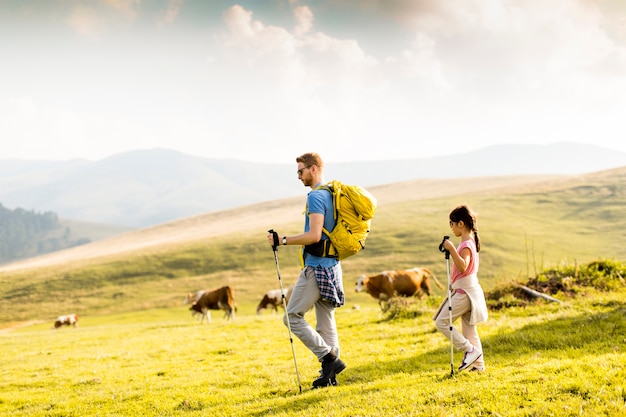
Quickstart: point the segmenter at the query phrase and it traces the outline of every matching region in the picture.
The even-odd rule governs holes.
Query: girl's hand
[[[445,239],[443,243],[443,248],[449,252],[453,252],[457,250],[456,249],[454,245],[449,239]]]

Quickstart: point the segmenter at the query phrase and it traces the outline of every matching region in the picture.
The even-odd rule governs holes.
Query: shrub
[[[624,278],[626,274],[626,266],[621,262],[606,260],[598,260],[580,266],[576,264],[572,266],[568,265],[544,270],[535,277],[530,279],[523,285],[541,293],[551,295],[560,295],[568,297],[573,297],[591,288],[600,291],[612,291],[623,289],[626,285]],[[530,302],[534,302],[541,299],[529,294],[521,289],[519,284],[508,284],[486,293],[487,303],[490,308],[495,310],[515,306],[525,306]]]

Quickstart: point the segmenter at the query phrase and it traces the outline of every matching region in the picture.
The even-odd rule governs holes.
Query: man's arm
[[[320,213],[309,213],[309,224],[310,230],[304,233],[287,237],[287,244],[292,245],[307,245],[319,242],[322,236],[322,231],[324,220],[324,215]]]

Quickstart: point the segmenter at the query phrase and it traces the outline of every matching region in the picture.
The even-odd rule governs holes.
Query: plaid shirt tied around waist
[[[318,285],[321,297],[331,303],[335,307],[341,307],[345,302],[345,298],[343,290],[342,282],[340,281],[341,277],[337,275],[339,264],[329,267],[323,267],[318,265],[314,268],[316,280]]]

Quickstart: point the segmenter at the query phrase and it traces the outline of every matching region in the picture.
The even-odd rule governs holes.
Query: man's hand
[[[268,243],[272,246],[275,251],[278,246],[279,246],[279,242],[278,233],[276,232],[272,229],[271,228],[268,232],[267,239]]]

